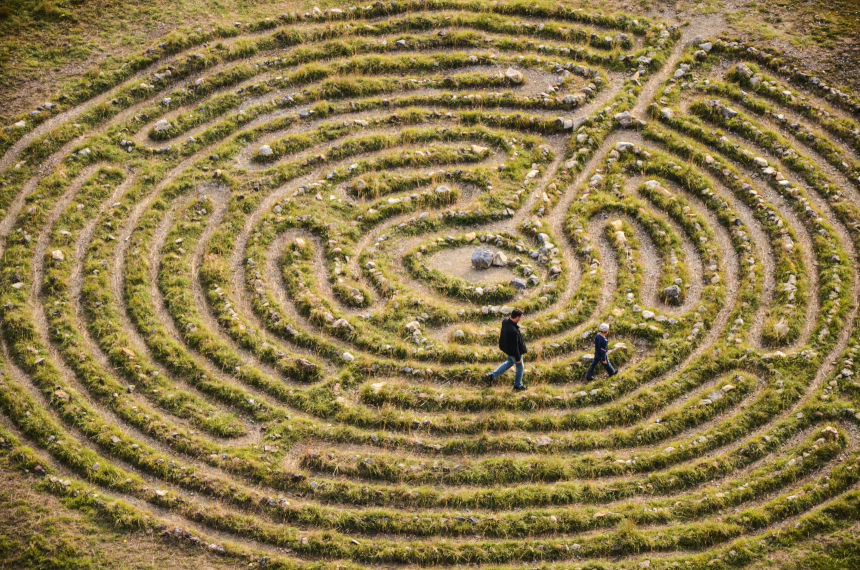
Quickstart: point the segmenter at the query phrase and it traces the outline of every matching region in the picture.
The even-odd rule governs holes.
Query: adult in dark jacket
[[[608,360],[608,340],[606,336],[609,330],[609,326],[606,322],[599,325],[599,331],[595,338],[595,348],[594,357],[591,364],[586,373],[585,377],[587,381],[591,381],[598,364],[602,364],[610,376],[614,376],[617,372]]]
[[[523,315],[522,310],[514,309],[509,317],[502,322],[499,340],[499,347],[507,356],[507,360],[493,372],[486,375],[485,379],[489,382],[493,382],[502,374],[512,366],[516,367],[513,389],[518,392],[526,389],[522,381],[524,370],[522,357],[527,351],[521,332],[518,325]]]

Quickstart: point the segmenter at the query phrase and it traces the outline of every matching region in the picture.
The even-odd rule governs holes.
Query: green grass
[[[0,9],[0,84],[0,100],[8,101],[0,116],[8,118],[29,109],[52,97],[54,86],[90,67],[120,65],[124,56],[137,51],[140,45],[154,44],[175,28],[193,31],[198,25],[208,29],[213,25],[232,26],[235,21],[244,22],[265,17],[273,17],[283,12],[308,10],[317,5],[323,8],[347,5],[339,0],[320,2],[297,0],[286,5],[268,0],[250,3],[239,0],[202,1],[198,0],[158,3],[126,0],[108,3],[96,3],[77,0],[8,0]],[[856,86],[851,76],[856,76],[857,47],[850,42],[860,24],[860,8],[851,0],[820,1],[786,0],[750,0],[726,16],[732,30],[758,42],[795,45],[805,51],[799,56],[805,60],[806,68],[815,67],[836,74],[845,83]],[[712,14],[721,11],[721,3],[681,0],[672,4],[680,19],[698,14]],[[663,4],[648,0],[632,3],[622,0],[601,4],[607,12],[620,8],[657,17]],[[853,49],[854,65],[845,66],[843,57],[836,60],[844,49]],[[593,9],[593,5],[582,0],[571,0],[566,4]],[[54,80],[45,83],[46,75]]]
[[[598,567],[625,567],[654,552],[654,564],[728,568],[768,560],[828,567],[857,559],[859,453],[854,446],[859,392],[851,371],[860,352],[860,327],[850,332],[843,354],[830,354],[851,312],[852,264],[829,215],[860,250],[860,212],[816,164],[792,151],[799,140],[813,147],[835,171],[856,177],[859,167],[826,137],[770,129],[783,105],[856,147],[854,121],[825,114],[830,104],[846,117],[857,99],[817,88],[826,105],[802,106],[790,90],[814,90],[810,79],[782,66],[784,59],[717,40],[711,53],[681,52],[692,73],[665,86],[630,149],[616,144],[584,171],[589,160],[670,53],[680,36],[644,20],[564,11],[545,3],[454,6],[365,23],[261,20],[286,8],[233,2],[94,5],[45,1],[9,4],[0,16],[3,77],[56,87],[72,76],[62,110],[123,82],[131,73],[192,45],[195,55],[174,60],[169,75],[121,87],[113,98],[37,138],[0,181],[0,207],[15,207],[14,197],[54,152],[81,133],[107,125],[36,182],[5,242],[0,270],[0,510],[0,567],[310,567],[380,565],[540,564],[565,568],[591,557]],[[540,268],[540,284],[517,296],[507,284],[479,292],[467,281],[428,267],[426,257],[482,242]],[[528,393],[513,395],[481,379],[497,360],[498,303],[514,302],[526,310]],[[806,15],[797,2],[747,3],[726,31],[777,46]],[[579,91],[576,105],[607,97],[572,134],[563,120],[573,109],[557,95],[524,93],[486,66],[515,67]],[[765,355],[744,343],[760,306],[766,326],[786,318],[788,338],[762,337],[768,350],[798,339],[811,294],[821,302],[805,350]],[[611,321],[618,376],[582,381],[595,324]],[[661,289],[678,279],[703,283],[693,307],[678,315],[662,303],[647,308],[645,282]],[[803,44],[834,49],[853,26],[837,0]],[[793,313],[780,292],[765,306],[761,247],[772,249],[774,280],[798,279]],[[797,235],[779,208],[791,208],[810,230],[812,266],[780,245]],[[516,225],[508,224],[555,162],[562,167]],[[556,218],[545,217],[581,173],[584,191]],[[756,170],[757,147],[802,185]],[[755,247],[733,204],[742,203],[765,237]],[[717,15],[718,3],[677,3],[675,14]],[[423,337],[432,326],[464,326],[463,339]],[[778,208],[751,191],[753,179],[785,200]],[[703,265],[702,276],[691,275],[681,231]],[[735,292],[719,277],[735,256],[739,260]],[[811,393],[816,371],[833,360],[842,363]],[[122,281],[111,280],[117,253],[126,251]],[[195,86],[188,79],[218,64],[224,69]],[[682,374],[665,375],[690,355],[697,356]],[[265,139],[274,150],[268,158],[254,152]],[[726,328],[710,339],[707,331],[721,317]],[[343,121],[344,113],[367,113],[368,121]],[[152,125],[168,116],[172,127],[157,134]],[[575,262],[579,289],[566,295]],[[3,149],[14,143],[17,130],[4,130]],[[551,281],[548,267],[555,259],[562,273]],[[412,320],[422,323],[416,336],[404,329]],[[168,99],[148,100],[166,84]],[[647,247],[660,259],[646,269]],[[713,244],[725,235],[727,257]],[[835,555],[809,542],[820,537]],[[433,52],[414,56],[401,45]],[[49,112],[24,121],[30,129]],[[82,259],[76,282],[71,259]],[[438,33],[451,17],[454,31]],[[611,275],[615,290],[601,291]]]

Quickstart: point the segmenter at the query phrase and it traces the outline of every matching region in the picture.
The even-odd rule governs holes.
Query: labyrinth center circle
[[[122,513],[164,537],[259,567],[549,564],[606,567],[746,564],[777,547],[855,526],[860,457],[854,363],[859,349],[857,249],[860,244],[860,101],[772,53],[723,37],[698,37],[694,30],[630,15],[605,15],[540,4],[415,1],[321,10],[194,32],[150,49],[7,126],[0,142],[0,331],[0,437],[45,475],[40,490],[104,513]],[[514,370],[486,377],[508,357],[499,350],[499,327],[514,307],[522,309],[526,392],[511,392]],[[619,374],[591,370],[599,324],[609,324],[607,357]]]
[[[444,250],[435,254],[429,258],[427,263],[429,267],[475,284],[486,284],[507,283],[516,275],[507,267],[495,266],[479,269],[472,264],[471,259],[476,248],[468,246],[450,250]]]

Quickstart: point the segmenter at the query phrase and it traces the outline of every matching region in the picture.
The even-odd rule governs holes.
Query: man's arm
[[[515,351],[514,357],[516,363],[520,363],[522,359],[523,352],[521,351],[522,343],[521,333],[515,329],[513,332],[513,343]]]

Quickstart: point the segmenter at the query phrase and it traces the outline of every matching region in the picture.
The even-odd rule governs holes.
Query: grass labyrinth
[[[597,15],[546,5],[429,0],[295,14],[172,39],[62,96],[0,132],[0,429],[2,465],[39,475],[36,488],[124,527],[154,529],[167,539],[260,567],[482,566],[729,567],[853,527],[860,518],[860,385],[852,376],[859,355],[860,101],[770,54],[725,38],[700,38],[644,17]],[[525,309],[527,393],[511,393],[512,372],[489,387],[481,379],[498,364],[498,323],[513,306]],[[619,375],[584,381],[597,324],[612,323],[611,350]],[[469,254],[479,246],[505,258],[484,277],[469,267]]]

